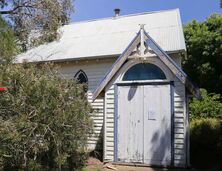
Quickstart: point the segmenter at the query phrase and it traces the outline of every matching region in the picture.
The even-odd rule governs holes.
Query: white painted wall
[[[103,134],[103,133],[102,129],[103,125],[104,103],[103,98],[97,98],[92,104],[92,93],[108,71],[108,70],[114,62],[116,60],[113,58],[114,59],[94,60],[75,61],[73,62],[59,63],[59,70],[64,77],[70,79],[74,79],[75,74],[81,69],[85,72],[88,78],[88,84],[89,82],[88,89],[88,99],[91,104],[93,109],[95,110],[92,116],[94,123],[94,134],[90,136],[88,143],[89,145],[89,150],[93,150],[97,144],[97,143],[99,136]]]
[[[174,103],[174,116],[175,114],[174,123],[175,128],[174,147],[174,160],[175,166],[180,167],[185,167],[186,163],[186,143],[185,139],[186,135],[186,125],[185,127],[187,117],[186,114],[185,87],[176,77],[157,57],[147,59],[149,60],[147,61],[156,65],[163,70],[168,80],[174,81],[174,93],[173,97]],[[119,82],[124,74],[129,68],[137,63],[142,61],[129,60],[118,72],[108,85],[105,91],[105,104],[104,125],[104,129],[105,127],[104,134],[104,161],[114,161],[114,113],[115,111],[114,106],[115,102],[114,91],[114,87],[115,83]],[[178,59],[177,62],[181,62]],[[176,58],[174,55],[174,59]]]
[[[58,63],[59,69],[66,79],[73,79],[76,73],[81,69],[85,72],[88,77],[89,85],[88,98],[95,112],[92,117],[94,121],[94,133],[89,139],[89,150],[93,150],[97,143],[99,135],[102,134],[102,127],[104,126],[105,129],[104,134],[105,141],[104,142],[104,161],[113,161],[114,153],[114,88],[114,84],[122,75],[127,69],[126,67],[129,67],[134,64],[129,62],[129,63],[123,67],[107,87],[104,101],[102,97],[98,98],[92,104],[92,93],[98,85],[110,68],[116,59],[115,58],[111,59],[89,60]],[[176,134],[174,146],[175,154],[175,164],[178,166],[184,166],[185,164],[186,155],[185,150],[186,150],[185,137],[185,132],[186,132],[184,124],[185,124],[186,117],[184,108],[185,104],[185,87],[181,84],[179,80],[175,78],[172,74],[160,61],[150,58],[150,60],[159,65],[164,71],[168,77],[175,81],[175,90],[174,94],[175,108],[175,130]],[[171,55],[171,56],[180,66],[180,58],[176,55]]]

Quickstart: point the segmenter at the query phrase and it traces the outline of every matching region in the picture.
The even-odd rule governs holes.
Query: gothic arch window
[[[160,68],[153,64],[149,63],[140,63],[133,66],[129,69],[128,69],[124,75],[122,80],[125,81],[142,80],[162,80],[166,79],[166,77],[164,73]]]
[[[83,70],[79,70],[75,75],[74,78],[79,82],[77,83],[83,84],[87,84],[88,83],[88,79],[87,76]]]

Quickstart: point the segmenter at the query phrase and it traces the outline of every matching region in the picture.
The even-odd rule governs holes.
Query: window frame
[[[119,81],[120,82],[157,82],[162,81],[166,82],[164,81],[168,80],[168,76],[165,72],[164,69],[163,69],[159,66],[153,63],[149,62],[144,63],[138,62],[139,63],[134,63],[132,66],[132,64],[126,68],[125,67],[125,72],[120,75],[122,75]],[[150,64],[152,66],[156,67],[157,70],[158,68],[161,73],[162,71],[161,75],[162,73],[165,78],[163,79],[158,78],[154,79],[156,78],[152,79],[138,79],[128,80],[124,80],[124,78],[128,71],[129,71],[134,67],[137,65],[141,65],[139,64]]]
[[[82,83],[79,84],[87,84],[88,86],[88,78],[85,72],[81,69],[75,74],[74,79],[78,80],[79,75],[82,74],[83,74],[86,80],[86,82]]]

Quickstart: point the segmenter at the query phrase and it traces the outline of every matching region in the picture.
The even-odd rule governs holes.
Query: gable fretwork
[[[111,69],[106,75],[93,94],[93,99],[94,99],[103,91],[107,84],[108,84],[115,74],[122,66],[128,58],[140,58],[142,59],[150,56],[150,54],[153,54],[159,58],[171,71],[186,87],[192,95],[193,94],[195,97],[200,98],[200,93],[199,88],[194,85],[191,81],[186,74],[177,63],[175,63],[169,55],[164,51],[144,29],[144,25],[141,25],[141,26],[140,30],[132,41],[129,45],[113,65]]]

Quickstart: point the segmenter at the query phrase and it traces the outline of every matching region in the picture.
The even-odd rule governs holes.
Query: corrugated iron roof
[[[145,28],[151,37],[166,51],[182,51],[186,50],[179,9],[174,9],[170,10],[158,11],[115,17],[95,20],[72,23],[61,28],[61,40],[39,46],[17,56],[17,62],[21,62],[24,60],[31,62],[40,61],[50,61],[73,60],[83,58],[85,58],[120,55],[135,36],[140,29],[139,24],[145,24]]]

